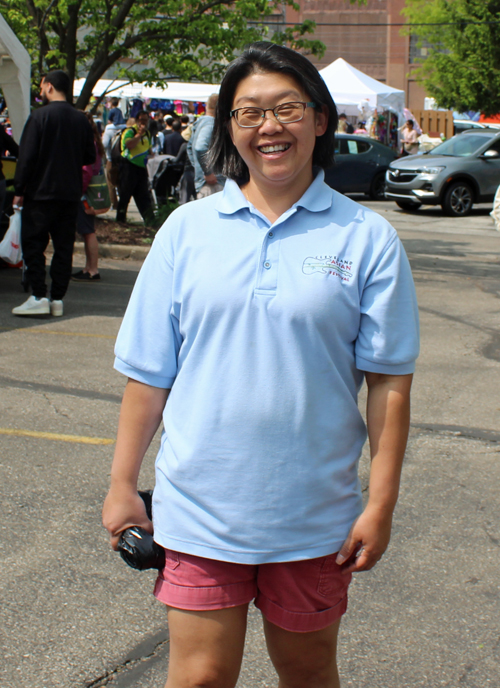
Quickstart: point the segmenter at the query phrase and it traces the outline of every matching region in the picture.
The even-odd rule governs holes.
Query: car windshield
[[[480,135],[470,134],[462,134],[455,136],[439,145],[430,151],[428,155],[460,156],[465,157],[475,154],[487,141],[486,137]]]

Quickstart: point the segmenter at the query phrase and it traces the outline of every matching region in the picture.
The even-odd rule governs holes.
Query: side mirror
[[[483,153],[481,157],[485,158],[486,159],[491,159],[500,157],[498,151],[491,149],[489,149]]]

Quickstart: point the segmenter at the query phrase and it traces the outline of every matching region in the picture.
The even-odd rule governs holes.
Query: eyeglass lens
[[[299,121],[304,117],[305,106],[301,103],[285,103],[273,109],[273,113],[277,120],[283,123],[290,123]],[[239,125],[248,127],[260,125],[263,121],[265,113],[264,109],[250,107],[248,108],[241,108],[237,110],[235,114]]]

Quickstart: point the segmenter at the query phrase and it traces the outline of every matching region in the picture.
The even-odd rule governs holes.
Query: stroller
[[[164,160],[162,160],[154,177],[152,183],[152,188],[155,194],[158,205],[166,204],[170,198],[178,198],[177,187],[184,170],[184,161],[179,161],[177,157],[169,156]]]

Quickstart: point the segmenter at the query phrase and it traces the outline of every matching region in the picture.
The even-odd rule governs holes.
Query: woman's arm
[[[152,525],[146,514],[144,504],[137,491],[137,482],[143,458],[159,426],[167,399],[170,390],[157,388],[129,379],[125,389],[121,407],[116,446],[111,472],[111,485],[103,507],[103,524],[110,534],[112,548],[116,549],[120,533],[127,528],[137,524],[152,533]]]
[[[388,546],[391,532],[392,516],[398,497],[400,478],[409,429],[410,411],[410,392],[412,375],[387,375],[366,372],[365,375],[368,388],[367,411],[367,422],[371,456],[371,465],[369,485],[369,499],[364,511],[354,524],[348,537],[337,557],[337,563],[342,564],[347,562],[344,572],[370,570],[382,556]],[[348,561],[356,553],[355,561]]]

